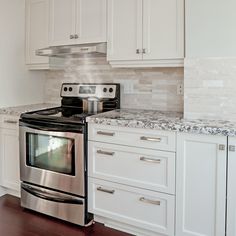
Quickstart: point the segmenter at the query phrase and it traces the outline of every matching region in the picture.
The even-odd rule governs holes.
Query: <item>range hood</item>
[[[83,44],[79,45],[61,46],[55,46],[36,50],[36,54],[37,56],[56,57],[63,58],[72,57],[76,58],[85,57],[102,57],[106,56],[106,43],[96,43],[92,44]]]

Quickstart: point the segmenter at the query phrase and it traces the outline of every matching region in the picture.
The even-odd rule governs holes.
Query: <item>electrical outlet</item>
[[[177,87],[177,95],[184,95],[184,85],[182,84],[178,84]]]

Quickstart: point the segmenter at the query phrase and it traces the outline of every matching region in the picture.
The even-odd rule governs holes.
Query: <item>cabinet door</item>
[[[77,34],[78,38],[76,41],[77,44],[86,43],[91,43],[106,42],[106,22],[107,17],[106,0],[77,0],[76,26],[76,36]]]
[[[108,60],[142,60],[142,4],[142,0],[110,0],[108,3]]]
[[[143,31],[143,59],[155,60],[162,59],[176,59],[184,57],[184,0],[143,0],[143,18],[144,22]]]
[[[227,232],[226,236],[235,236],[236,234],[236,190],[235,186],[236,174],[236,154],[235,150],[236,146],[236,138],[229,137],[228,143],[229,147],[228,158],[228,181],[227,192],[228,190],[227,197]]]
[[[14,190],[19,191],[20,189],[20,184],[19,163],[19,139],[17,130],[12,129],[1,129],[0,134],[0,142],[1,150],[0,154],[1,162],[1,184],[5,187]]]
[[[47,0],[26,0],[26,64],[42,64],[49,63],[49,59],[45,57],[36,56],[35,53],[36,50],[41,48],[48,47],[48,39],[49,11],[49,1]]]
[[[50,27],[49,31],[50,37],[50,45],[52,46],[67,45],[74,44],[75,42],[74,38],[71,38],[72,35],[74,37],[75,33],[76,21],[76,0],[50,0]]]
[[[199,135],[179,134],[177,137],[177,146],[176,195],[176,236],[225,236],[225,214],[226,192],[226,181],[227,145],[227,138],[218,136]]]

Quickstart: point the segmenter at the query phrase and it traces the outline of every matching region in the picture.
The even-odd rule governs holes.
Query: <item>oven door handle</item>
[[[55,202],[61,203],[83,205],[83,201],[78,199],[72,198],[62,198],[49,193],[47,193],[44,191],[39,190],[34,188],[23,185],[22,184],[22,189],[31,194],[42,199]]]
[[[61,125],[58,127],[45,127],[44,125],[36,124],[32,124],[21,122],[20,121],[20,126],[23,127],[27,127],[32,129],[41,130],[39,131],[54,132],[71,132],[82,133],[82,131],[78,126],[76,127],[71,127],[68,125]]]

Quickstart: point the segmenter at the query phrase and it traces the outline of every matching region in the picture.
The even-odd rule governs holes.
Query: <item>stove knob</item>
[[[68,88],[67,90],[67,87],[64,87],[64,91],[67,92]]]
[[[113,92],[113,88],[110,88],[109,91],[111,94]]]
[[[104,88],[103,91],[105,94],[107,92],[107,88]]]
[[[73,88],[71,87],[69,87],[69,91],[72,92],[73,90]]]

